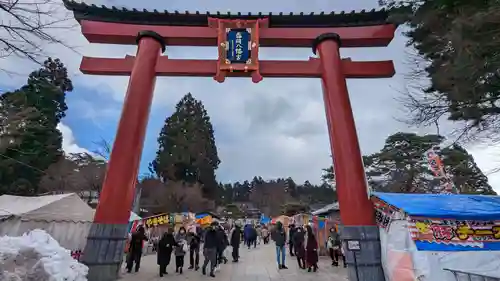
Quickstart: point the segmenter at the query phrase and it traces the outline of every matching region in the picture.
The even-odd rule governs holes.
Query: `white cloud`
[[[319,79],[266,79],[258,84],[251,83],[249,79],[229,79],[223,84],[218,84],[211,78],[176,78],[159,78],[156,84],[153,112],[161,112],[161,119],[174,108],[175,103],[187,92],[202,100],[215,127],[217,144],[222,162],[218,171],[219,180],[245,180],[257,175],[269,178],[290,176],[299,182],[306,180],[319,182],[322,167],[326,168],[332,162]],[[372,48],[342,49],[342,55],[357,60],[379,60],[392,59],[395,63],[397,74],[394,78],[366,80],[354,79],[348,81],[349,90],[361,147],[364,154],[372,153],[382,148],[386,136],[399,131],[412,131],[418,133],[435,132],[431,129],[421,129],[417,130],[395,120],[401,118],[400,105],[396,99],[405,82],[404,73],[408,71],[408,65],[404,63],[406,54],[405,48],[406,38],[398,35],[388,48]],[[356,10],[378,8],[377,0],[340,1],[318,0],[305,1],[300,0],[208,1],[173,1],[84,0],[88,3],[125,6],[139,8],[197,11],[200,6],[210,10],[252,12],[295,12]],[[125,95],[128,78],[83,75],[79,70],[81,55],[100,57],[122,57],[135,54],[136,46],[89,44],[81,34],[79,27],[74,20],[75,27],[66,29],[59,36],[67,41],[78,53],[63,47],[52,45],[45,48],[48,55],[56,56],[64,62],[76,87],[81,85],[107,95],[121,104]],[[77,110],[85,118],[96,123],[105,118],[117,118],[120,112],[106,104],[93,105],[91,98],[89,103],[72,104],[70,110]],[[166,47],[169,58],[214,59],[217,54],[215,48]],[[262,59],[306,59],[313,54],[310,49],[284,49],[263,48],[260,55]],[[0,60],[1,67],[18,73],[27,74],[37,66],[13,57]],[[497,166],[497,161],[486,150],[471,148],[472,152],[479,166],[486,172]],[[84,148],[78,146],[70,128],[60,123],[59,128],[64,135],[63,147],[66,152],[89,152]],[[4,86],[17,87],[26,81],[25,75],[7,77],[5,73],[0,73],[0,80]],[[490,176],[491,184],[500,192],[500,174]],[[60,14],[68,13],[61,7]]]
[[[63,137],[62,146],[64,152],[69,154],[72,153],[90,153],[90,151],[84,148],[79,146],[76,142],[76,140],[70,127],[62,123],[58,123],[57,129],[61,132]]]
[[[490,146],[483,145],[479,145],[468,150],[473,155],[475,161],[479,167],[487,175],[490,184],[496,192],[500,195],[500,172],[492,173],[496,169],[500,168],[500,163],[499,159],[500,153],[500,145]]]

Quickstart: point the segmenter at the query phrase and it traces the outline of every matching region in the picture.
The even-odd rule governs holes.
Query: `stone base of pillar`
[[[385,281],[385,277],[381,261],[381,248],[379,230],[378,226],[340,226],[340,235],[343,240],[343,245],[346,256],[346,261],[348,265],[348,279],[351,281]]]
[[[124,258],[124,250],[128,229],[128,224],[104,224],[94,223],[91,227],[83,255],[82,263],[89,267],[88,281],[113,281],[119,279],[121,265]]]

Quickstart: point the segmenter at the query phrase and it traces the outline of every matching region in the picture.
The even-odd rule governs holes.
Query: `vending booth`
[[[376,211],[376,217],[380,232],[382,259],[387,281],[445,281],[472,280],[467,278],[473,276],[482,276],[490,278],[485,280],[499,280],[500,276],[500,196],[440,194],[416,194],[380,193],[374,192],[371,197]]]

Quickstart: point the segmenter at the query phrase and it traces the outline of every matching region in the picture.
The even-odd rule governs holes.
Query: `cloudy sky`
[[[250,179],[257,174],[265,178],[290,177],[299,182],[307,180],[316,183],[320,181],[321,169],[330,165],[331,161],[321,88],[319,79],[267,79],[255,85],[247,78],[231,78],[221,85],[210,78],[158,78],[141,165],[141,173],[146,173],[148,163],[154,158],[157,147],[156,139],[166,116],[171,114],[177,101],[188,91],[203,102],[214,124],[218,151],[222,162],[217,172],[218,181],[232,181]],[[68,67],[76,90],[67,95],[68,112],[60,127],[64,137],[64,149],[69,152],[93,151],[96,147],[95,142],[102,138],[113,142],[127,84],[128,77],[109,77],[82,75],[78,69],[82,55],[101,57],[121,57],[135,54],[136,46],[101,45],[88,43],[79,31],[78,25],[72,20],[70,24],[75,26],[58,32],[75,49],[70,50],[61,46],[44,46],[47,54],[60,58]],[[398,131],[435,133],[435,128],[411,128],[397,120],[405,119],[404,112],[397,99],[407,83],[405,76],[411,69],[412,65],[408,63],[408,52],[412,51],[405,47],[406,40],[399,29],[396,37],[388,48],[370,48],[342,49],[342,55],[357,60],[394,60],[398,75],[389,79],[367,80],[348,80],[348,86],[363,154],[373,153],[381,148],[386,137]],[[156,1],[152,0],[84,0],[89,3],[152,9],[235,12],[292,12],[347,11],[377,8],[377,0],[338,1],[324,0],[272,0],[235,1],[221,0],[211,1],[189,0]],[[18,74],[0,73],[0,92],[22,86],[27,75],[35,66],[29,62],[11,57],[0,61],[1,68],[13,71]],[[172,58],[216,59],[216,48],[181,47],[167,47],[167,55]],[[500,165],[496,160],[500,154],[494,147],[477,146],[469,145],[470,150],[485,173]],[[298,49],[279,49],[263,48],[260,53],[261,59],[306,59],[312,55],[310,48]],[[491,184],[500,192],[500,175],[489,176]],[[442,124],[442,128],[452,128],[453,124]],[[57,11],[63,16],[66,12],[62,7]]]

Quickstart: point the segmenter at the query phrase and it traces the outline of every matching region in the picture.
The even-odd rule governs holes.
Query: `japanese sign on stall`
[[[212,216],[208,215],[201,217],[196,219],[196,223],[200,225],[207,225],[211,223],[212,221]]]
[[[397,209],[381,200],[374,198],[373,201],[375,209],[375,216],[377,225],[381,228],[387,230],[391,222],[395,212],[397,212]]]
[[[150,227],[167,224],[170,223],[170,216],[166,214],[159,214],[161,215],[157,215],[146,218],[144,218],[144,222],[145,226],[149,228]]]
[[[489,250],[500,250],[500,221],[470,221],[448,220],[417,218],[411,218],[409,228],[412,238],[415,242],[419,250],[440,251]]]

